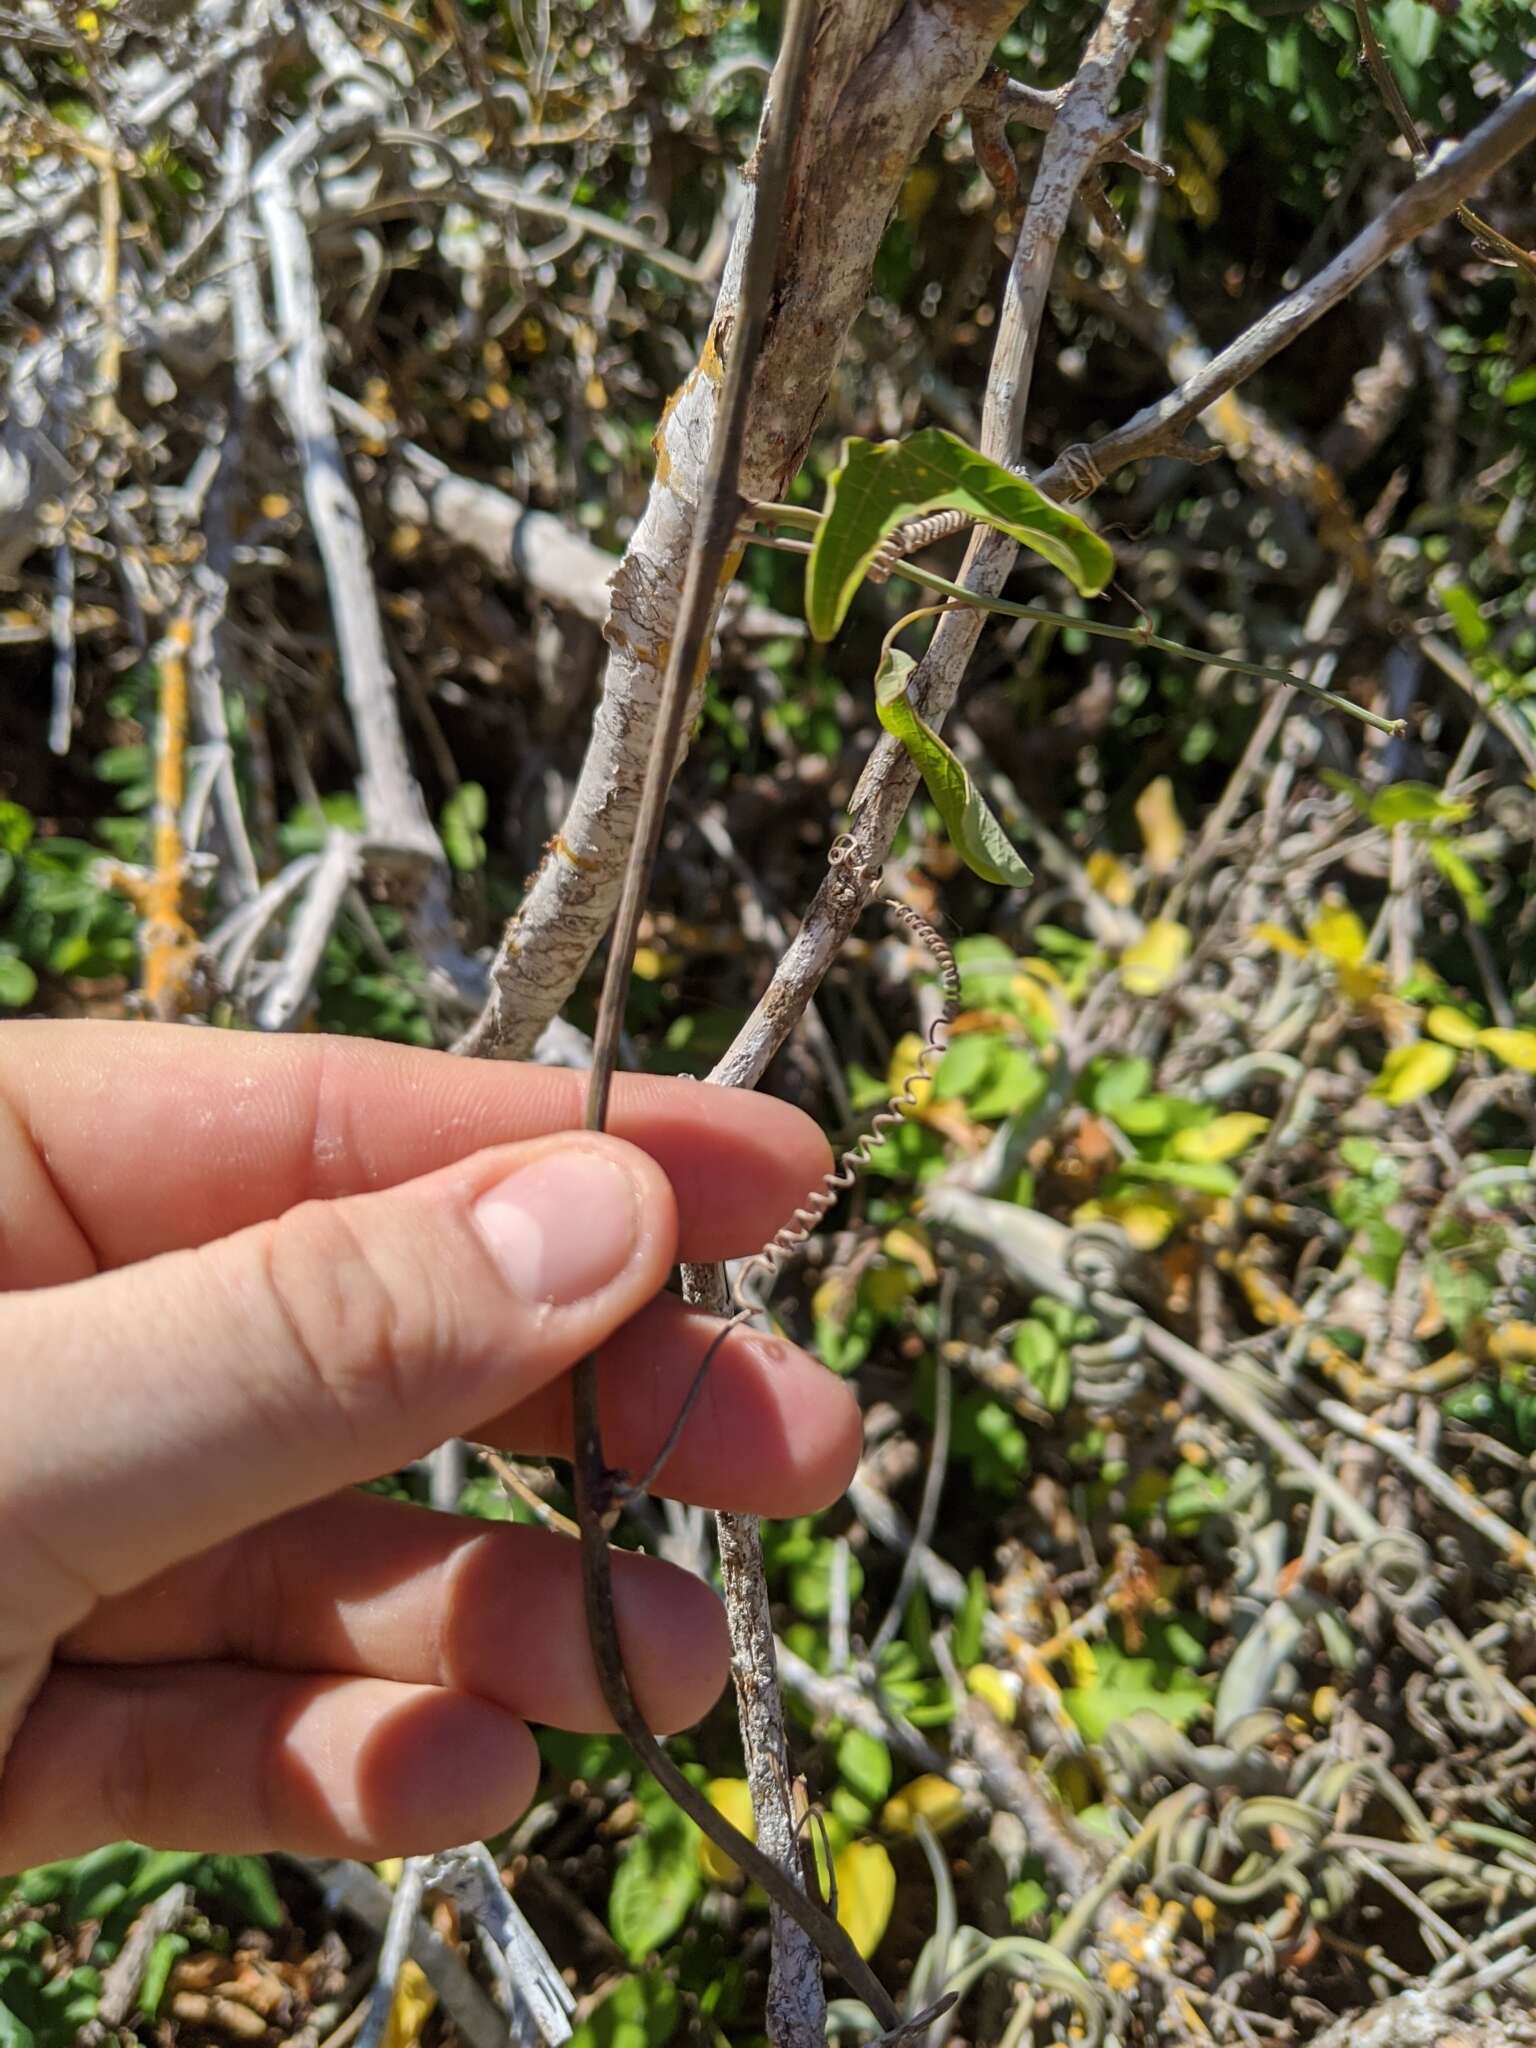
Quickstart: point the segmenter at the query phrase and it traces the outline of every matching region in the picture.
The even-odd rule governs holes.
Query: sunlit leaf
[[[1502,1027],[1493,1027],[1477,1033],[1476,1043],[1506,1065],[1526,1073],[1536,1073],[1536,1031]]]
[[[1430,785],[1412,780],[1391,784],[1371,798],[1368,811],[1371,822],[1385,829],[1404,823],[1428,822],[1461,823],[1472,815],[1472,805],[1462,800],[1450,799]]]
[[[919,771],[957,851],[976,874],[1000,886],[1027,887],[1033,878],[961,763],[937,732],[920,717],[907,698],[905,687],[916,663],[899,649],[889,649],[882,660],[876,679],[877,710],[882,726],[903,744]]]
[[[1176,1133],[1170,1142],[1170,1153],[1177,1159],[1188,1162],[1220,1163],[1235,1158],[1267,1128],[1270,1120],[1264,1116],[1247,1112],[1232,1112],[1215,1118],[1208,1124]]]
[[[756,1839],[750,1785],[742,1778],[718,1777],[709,1781],[704,1789],[710,1804],[725,1820],[750,1839]],[[741,1875],[739,1867],[726,1852],[701,1832],[698,1841],[699,1862],[706,1876],[718,1884],[733,1884]]]
[[[1046,498],[1033,485],[974,450],[943,428],[927,428],[903,440],[872,443],[855,437],[844,443],[842,464],[829,481],[825,512],[806,567],[806,616],[815,639],[826,641],[836,634],[880,544],[903,523],[936,511],[954,509],[1003,531],[1059,568],[1083,596],[1102,592],[1113,571],[1114,557],[1108,545],[1076,514]]]
[[[1461,1012],[1448,1005],[1436,1005],[1429,1010],[1425,1019],[1425,1028],[1432,1037],[1448,1045],[1464,1049],[1478,1044],[1480,1035],[1478,1026]]]
[[[1134,899],[1135,885],[1131,870],[1124,861],[1112,853],[1101,850],[1090,855],[1085,864],[1085,872],[1090,885],[1116,907],[1128,907]]]
[[[851,1842],[833,1859],[837,1894],[837,1919],[861,1956],[867,1958],[876,1950],[889,1922],[896,1894],[896,1874],[888,1852],[874,1841]]]
[[[884,1831],[898,1835],[912,1834],[918,1817],[924,1819],[936,1833],[942,1833],[962,1820],[966,1811],[964,1798],[957,1786],[940,1774],[924,1774],[912,1780],[887,1801],[881,1813],[880,1824]]]
[[[1291,957],[1303,959],[1307,957],[1308,948],[1304,942],[1282,927],[1268,921],[1255,924],[1249,936],[1255,941]]]
[[[992,1664],[983,1663],[972,1666],[965,1674],[965,1681],[968,1692],[982,1700],[1005,1725],[1012,1725],[1017,1715],[1018,1704],[1002,1673]]]
[[[381,2041],[381,2048],[416,2048],[428,2019],[437,2005],[437,1997],[420,1966],[409,1957],[401,1965],[392,2002]]]
[[[1327,960],[1339,967],[1355,967],[1363,962],[1368,941],[1366,928],[1357,914],[1345,905],[1332,905],[1325,908],[1307,928],[1307,937],[1312,947]]]
[[[1430,1094],[1447,1080],[1457,1065],[1456,1049],[1447,1045],[1423,1039],[1390,1050],[1368,1093],[1392,1106],[1403,1106]]]
[[[1159,993],[1173,981],[1187,958],[1191,947],[1191,934],[1186,926],[1170,919],[1156,919],[1151,922],[1142,936],[1123,952],[1119,964],[1119,975],[1123,986],[1133,995],[1151,996]]]
[[[848,1728],[840,1739],[836,1754],[836,1765],[839,1776],[870,1809],[877,1806],[889,1795],[892,1773],[892,1762],[889,1748],[876,1737],[859,1728]]]
[[[1142,836],[1148,866],[1153,874],[1161,876],[1172,873],[1186,843],[1186,831],[1179,813],[1171,779],[1165,775],[1155,778],[1141,793],[1135,801],[1135,813]]]

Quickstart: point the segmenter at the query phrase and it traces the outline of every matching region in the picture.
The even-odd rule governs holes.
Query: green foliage
[[[105,888],[94,871],[102,850],[78,839],[39,835],[33,818],[20,804],[0,801],[0,1010],[24,1008],[34,1000],[41,976],[99,979],[132,972],[136,956],[132,911],[128,903]]]
[[[608,1914],[610,1931],[630,1962],[638,1964],[662,1947],[681,1929],[703,1884],[698,1855],[699,1829],[648,1775],[637,1783],[634,1795],[643,1812],[643,1826],[622,1857],[610,1891]]]
[[[841,464],[829,482],[824,518],[816,536],[806,573],[806,615],[814,637],[825,642],[835,635],[882,542],[903,523],[940,509],[955,509],[1005,532],[1059,568],[1083,596],[1102,592],[1113,571],[1113,555],[1105,542],[1079,517],[1047,499],[1024,479],[988,460],[945,429],[927,428],[905,439],[874,444],[856,437],[845,442]]]
[[[959,760],[939,734],[921,718],[905,693],[916,662],[901,651],[887,648],[874,683],[880,723],[902,744],[918,769],[957,851],[975,873],[1000,887],[1026,888],[1033,878]]]
[[[664,2048],[676,2039],[681,2009],[679,1992],[668,1974],[660,1970],[622,1979],[571,2036],[571,2048]]]

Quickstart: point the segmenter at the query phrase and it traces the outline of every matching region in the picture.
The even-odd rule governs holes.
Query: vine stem
[[[1149,627],[1124,627],[1035,605],[1016,603],[972,590],[906,560],[897,559],[890,572],[976,610],[1025,619],[1154,650],[1211,667],[1291,687],[1389,736],[1402,737],[1408,729],[1406,720],[1385,718],[1280,666],[1252,663],[1197,648],[1152,632]],[[758,503],[749,508],[749,516],[811,531],[820,527],[824,515],[811,508]],[[807,556],[812,544],[764,534],[748,534],[749,543]]]
[[[818,0],[790,0],[759,153],[754,218],[709,459],[686,567],[679,615],[662,687],[660,712],[646,767],[639,812],[604,973],[584,1115],[585,1129],[604,1130],[635,950],[692,684],[708,650],[714,598],[739,559],[738,523],[744,508],[739,481],[752,373],[766,327],[795,136],[818,16]],[[755,1843],[728,1824],[680,1771],[650,1729],[628,1683],[617,1623],[608,1539],[620,1509],[602,1444],[595,1359],[587,1357],[573,1372],[574,1491],[581,1542],[586,1618],[600,1686],[614,1721],[671,1797],[809,1938],[869,2007],[883,2029],[899,2027],[899,2013],[840,1925]]]

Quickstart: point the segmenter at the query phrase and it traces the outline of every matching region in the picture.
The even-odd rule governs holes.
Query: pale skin
[[[745,1255],[765,1240],[826,1169],[826,1145],[809,1119],[773,1099],[679,1081],[620,1077],[607,1137],[579,1133],[582,1076],[314,1036],[279,1039],[152,1025],[23,1023],[0,1032],[0,1873],[126,1838],[166,1847],[378,1856],[426,1851],[503,1828],[532,1798],[539,1766],[529,1722],[596,1731],[609,1725],[584,1634],[576,1546],[556,1532],[442,1516],[354,1490],[458,1434],[531,1454],[569,1451],[569,1367],[598,1349],[607,1456],[642,1471],[665,1435],[716,1325],[663,1291],[674,1262]],[[724,1344],[658,1489],[709,1507],[787,1517],[828,1505],[846,1485],[859,1455],[859,1411],[846,1387],[789,1344],[738,1330]],[[727,1676],[728,1640],[716,1595],[692,1575],[650,1558],[623,1556],[616,1574],[623,1650],[638,1700],[658,1733],[692,1725],[713,1704]]]

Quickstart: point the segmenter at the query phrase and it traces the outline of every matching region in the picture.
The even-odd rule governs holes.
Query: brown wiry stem
[[[701,503],[688,558],[676,637],[670,650],[656,731],[646,765],[637,833],[629,858],[603,984],[584,1122],[598,1132],[605,1126],[636,942],[692,686],[704,658],[718,590],[731,571],[742,504],[739,481],[750,386],[770,299],[793,140],[816,22],[817,0],[791,0],[759,164],[756,214]],[[618,1631],[608,1540],[616,1512],[601,1436],[595,1359],[586,1358],[573,1373],[575,1499],[581,1540],[587,1624],[601,1689],[616,1723],[669,1794],[808,1936],[870,2007],[884,2028],[899,2024],[896,2009],[837,1922],[806,1895],[767,1853],[727,1824],[678,1769],[650,1730],[628,1683]]]

